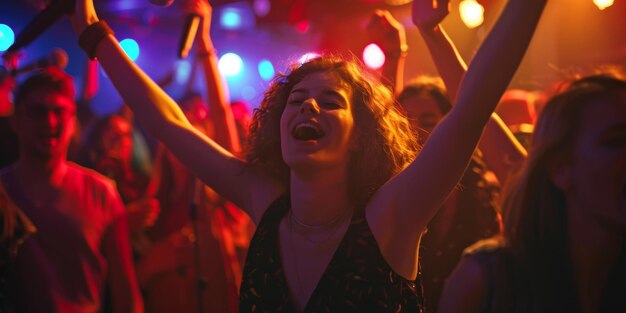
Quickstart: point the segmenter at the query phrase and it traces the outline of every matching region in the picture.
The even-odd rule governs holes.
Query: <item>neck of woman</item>
[[[345,215],[347,210],[350,210],[352,206],[348,193],[348,179],[345,171],[339,171],[335,169],[323,170],[325,169],[318,169],[305,173],[291,170],[291,207],[292,213],[297,220],[310,225],[324,225],[336,220],[338,216]]]

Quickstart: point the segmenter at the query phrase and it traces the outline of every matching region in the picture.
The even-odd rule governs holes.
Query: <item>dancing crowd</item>
[[[509,0],[496,23],[467,66],[441,24],[449,12],[449,0],[413,0],[412,21],[423,37],[440,77],[416,77],[403,83],[405,60],[408,52],[405,29],[388,11],[375,11],[365,30],[388,56],[381,71],[368,70],[356,57],[329,53],[291,66],[287,72],[276,75],[254,112],[241,102],[230,103],[227,87],[219,75],[217,53],[210,35],[212,8],[207,0],[186,0],[183,10],[201,17],[196,43],[195,67],[204,75],[204,92],[189,90],[181,99],[173,100],[163,89],[172,78],[155,82],[125,54],[108,24],[99,18],[92,0],[76,0],[74,12],[69,15],[79,45],[89,58],[79,98],[72,77],[54,66],[39,70],[17,85],[12,75],[1,76],[0,169],[0,312],[581,312],[626,312],[626,80],[614,71],[582,75],[544,92],[507,89],[533,37],[547,0]],[[97,67],[101,67],[125,102],[118,112],[97,118],[89,104],[97,90]],[[6,68],[17,67],[16,55],[4,54]]]

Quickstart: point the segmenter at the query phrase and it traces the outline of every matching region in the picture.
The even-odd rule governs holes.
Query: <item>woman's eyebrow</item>
[[[322,93],[326,95],[334,96],[343,99],[341,100],[345,99],[345,96],[341,93],[335,90],[327,89],[329,90],[323,90]]]

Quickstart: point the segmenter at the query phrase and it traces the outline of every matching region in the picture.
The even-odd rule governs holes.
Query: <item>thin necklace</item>
[[[324,243],[330,240],[336,233],[340,227],[338,226],[342,224],[337,222],[341,220],[346,216],[348,212],[352,211],[352,207],[344,212],[330,222],[322,225],[312,225],[303,223],[296,218],[291,210],[289,210],[288,222],[290,247],[292,252],[297,286],[297,290],[299,297],[304,297],[305,295],[299,272],[299,265],[298,258],[293,237],[294,237],[294,232],[293,228],[294,222],[302,227],[314,229],[319,229],[330,226],[336,223],[337,224],[329,236],[322,240],[318,241],[313,240],[306,235],[302,235],[304,239],[312,243],[317,244]],[[303,304],[302,310],[305,310],[309,300],[310,296],[304,300],[308,302]]]
[[[349,209],[339,214],[330,221],[325,223],[319,224],[309,224],[305,222],[302,221],[296,217],[292,210],[290,210],[290,214],[291,218],[295,223],[304,228],[312,229],[313,230],[317,230],[325,228],[332,226],[342,219],[346,214],[347,212],[352,211],[352,208]]]
[[[293,236],[293,225],[294,223],[304,228],[308,228],[311,230],[320,230],[326,228],[333,227],[332,231],[327,237],[320,240],[315,240],[305,234],[301,234],[304,239],[314,244],[320,244],[328,242],[332,238],[334,237],[337,232],[341,227],[343,221],[344,221],[346,214],[352,210],[350,209],[340,215],[332,221],[323,225],[323,226],[319,228],[317,224],[315,228],[306,227],[307,224],[302,225],[295,216],[292,211],[289,211],[289,220],[290,230]]]

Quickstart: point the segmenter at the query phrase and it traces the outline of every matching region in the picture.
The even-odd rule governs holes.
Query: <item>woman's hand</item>
[[[413,0],[412,17],[414,23],[421,31],[428,30],[432,30],[450,13],[450,5],[449,0]]]
[[[75,6],[73,14],[70,15],[71,22],[74,30],[77,35],[80,35],[85,29],[88,26],[99,21],[98,17],[93,4],[93,0],[75,0]]]
[[[376,10],[367,26],[367,31],[371,39],[388,55],[399,54],[406,51],[407,49],[405,30],[404,26],[393,17],[389,11],[385,10]]]
[[[213,9],[208,0],[188,0],[182,3],[181,7],[185,12],[186,16],[191,14],[195,15],[200,16],[201,22],[197,36],[199,52],[205,52],[207,53],[214,49],[212,41],[210,35],[210,30],[212,17],[212,13]]]

